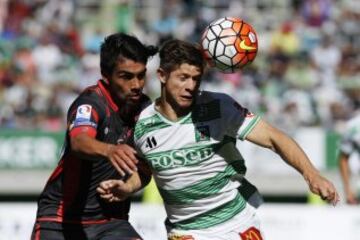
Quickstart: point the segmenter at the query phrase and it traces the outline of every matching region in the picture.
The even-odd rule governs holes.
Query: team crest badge
[[[88,121],[92,118],[91,117],[92,106],[87,104],[83,104],[85,105],[81,105],[77,108],[76,117],[75,116],[76,121]]]

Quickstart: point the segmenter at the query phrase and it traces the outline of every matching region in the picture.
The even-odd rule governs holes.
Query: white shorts
[[[260,225],[260,221],[257,215],[255,209],[251,205],[247,204],[244,210],[235,216],[231,219],[223,223],[211,227],[206,229],[192,230],[183,230],[172,228],[167,228],[168,234],[168,240],[264,240]]]

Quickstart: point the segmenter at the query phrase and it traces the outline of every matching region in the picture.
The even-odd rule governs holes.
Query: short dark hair
[[[201,72],[203,72],[205,65],[205,63],[201,49],[197,46],[188,42],[183,41],[174,39],[165,42],[161,48],[159,53],[160,55],[160,66],[165,72],[169,73],[174,70],[182,64],[186,63],[192,65],[196,66],[200,68]]]
[[[140,62],[146,64],[149,58],[157,53],[158,49],[157,47],[151,45],[149,46],[145,45],[139,41],[136,37],[128,35],[124,33],[116,33],[106,37],[101,45],[100,58],[100,62],[101,74],[106,77],[109,77],[112,73],[118,60],[123,57],[124,58],[130,59],[136,62]]]

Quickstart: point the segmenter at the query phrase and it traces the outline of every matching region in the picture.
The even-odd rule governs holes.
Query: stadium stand
[[[242,71],[231,75],[223,75],[211,69],[205,78],[204,87],[210,90],[215,89],[229,93],[241,103],[255,112],[259,112],[270,122],[301,140],[319,168],[337,182],[339,177],[334,172],[336,165],[336,141],[344,123],[359,108],[360,100],[360,45],[359,41],[360,4],[353,1],[309,0],[304,1],[294,0],[279,1],[253,0],[233,1],[214,0],[210,1],[190,0],[186,1],[176,0],[165,2],[161,0],[112,1],[78,0],[40,0],[34,1],[20,0],[0,1],[0,78],[0,196],[37,194],[41,189],[51,168],[56,164],[65,122],[66,109],[80,90],[99,79],[98,70],[99,66],[98,47],[104,36],[111,32],[120,31],[134,34],[148,43],[156,44],[172,37],[199,42],[201,32],[208,23],[221,16],[239,16],[252,24],[258,33],[260,49],[256,61]],[[260,160],[249,159],[249,174],[265,195],[274,196],[306,196],[307,190],[296,173],[278,172],[271,168],[273,162],[265,163],[272,155],[259,153]],[[150,61],[146,92],[153,97],[158,96],[156,74],[157,58]],[[21,185],[8,180],[20,178],[25,183]],[[254,154],[250,148],[245,156]]]

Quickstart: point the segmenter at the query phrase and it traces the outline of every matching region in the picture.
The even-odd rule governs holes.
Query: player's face
[[[137,103],[141,97],[143,88],[145,83],[146,67],[145,63],[136,62],[129,59],[123,58],[118,61],[112,74],[111,78],[107,80],[110,82],[111,90],[116,96],[119,100],[124,101],[131,104]]]
[[[177,69],[169,73],[165,73],[162,69],[159,69],[158,73],[161,81],[164,85],[165,94],[168,101],[175,104],[182,109],[185,109],[191,107],[199,87],[201,81],[202,73],[199,67],[191,65],[185,63],[180,65]]]

